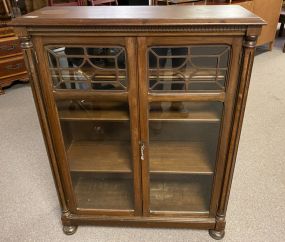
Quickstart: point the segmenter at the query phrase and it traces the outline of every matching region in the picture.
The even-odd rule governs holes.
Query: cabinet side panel
[[[52,92],[51,82],[50,82],[46,60],[47,58],[44,52],[43,45],[43,41],[41,37],[35,37],[34,44],[37,55],[37,59],[39,60],[38,66],[39,80],[39,86],[41,90],[45,90],[42,93],[43,101],[45,105],[47,117],[47,122],[50,128],[50,134],[52,142],[55,152],[56,163],[58,167],[59,175],[62,180],[63,188],[67,205],[67,210],[70,210],[71,212],[75,212],[75,203],[70,182],[69,183],[70,179],[68,171],[69,169],[67,165],[66,159],[63,147],[63,137],[61,136],[61,132],[57,113]]]
[[[51,136],[50,129],[47,119],[47,111],[43,100],[42,91],[39,84],[39,79],[37,67],[38,62],[33,47],[33,43],[37,42],[40,37],[33,37],[31,41],[29,36],[21,36],[20,38],[21,42],[21,46],[24,52],[25,62],[26,66],[28,70],[29,78],[32,90],[34,100],[39,120],[47,152],[49,159],[52,172],[60,204],[63,212],[67,210],[63,188],[61,179],[56,161],[55,153],[54,148],[52,144],[52,140]]]
[[[212,195],[211,207],[210,211],[211,215],[215,216],[218,208],[218,204],[224,175],[225,167],[227,164],[227,152],[229,147],[231,126],[232,121],[233,117],[233,112],[236,94],[236,90],[238,83],[239,65],[241,55],[240,55],[242,48],[242,38],[234,38],[232,44],[232,49],[230,65],[230,69],[231,69],[228,83],[227,84],[227,90],[225,98],[224,106],[223,121],[222,120],[223,125],[221,129],[220,140],[219,153],[217,157],[217,162],[216,166],[215,175],[214,187]]]
[[[235,163],[241,131],[244,114],[246,103],[251,74],[253,64],[255,47],[257,38],[257,36],[246,36],[243,45],[243,55],[241,65],[239,81],[239,85],[237,89],[237,94],[235,107],[234,112],[234,117],[232,125],[232,129],[231,133],[229,150],[227,159],[227,163],[225,171],[222,190],[217,215],[217,230],[224,229],[218,225],[221,224],[225,224],[225,216],[227,208],[228,201],[230,193],[230,189],[232,181]]]

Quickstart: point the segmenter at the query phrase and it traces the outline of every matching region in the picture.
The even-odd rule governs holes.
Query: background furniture
[[[48,0],[48,5],[51,6],[79,6],[84,5],[84,0]]]
[[[276,34],[277,27],[278,23],[282,1],[283,0],[266,1],[268,0],[254,0],[254,7],[253,12],[257,15],[264,19],[267,23],[267,25],[262,27],[262,32],[257,43],[258,45],[269,44],[269,49],[272,50]]]
[[[48,0],[25,0],[25,6],[27,13],[31,12],[44,7],[48,6]]]
[[[257,38],[264,23],[261,19],[238,6],[197,7],[179,6],[175,8],[155,7],[101,7],[95,8],[84,8],[64,7],[65,14],[58,15],[58,7],[45,8],[34,13],[38,18],[18,18],[12,21],[21,39],[31,73],[33,92],[62,208],[63,231],[67,234],[75,233],[78,224],[90,224],[183,227],[209,229],[212,238],[221,239],[224,235],[226,210],[240,134]],[[224,13],[223,18],[219,18],[220,11]]]
[[[12,17],[12,7],[10,1],[6,0],[0,0],[0,17],[1,19],[10,18]]]
[[[272,1],[264,0],[233,0],[231,4],[237,4],[242,6],[249,10],[266,21],[267,25],[262,27],[262,31],[257,43],[258,46],[262,45],[267,44],[269,45],[269,49],[272,50],[276,34],[277,27],[278,21],[281,5],[282,0],[276,0]]]
[[[91,6],[106,5],[118,5],[118,1],[116,0],[89,0],[89,2]]]
[[[12,84],[13,82],[18,80],[23,81],[28,81],[28,77],[27,72],[25,66],[23,54],[21,49],[19,45],[19,41],[12,28],[7,26],[10,20],[13,15],[12,10],[12,6],[9,1],[1,0],[0,3],[0,10],[1,14],[0,19],[0,94],[4,94],[3,88],[8,86]]]
[[[282,0],[276,0],[272,1],[264,0],[220,0],[222,1],[216,0],[204,0],[195,2],[184,0],[154,0],[153,4],[156,5],[160,3],[164,2],[164,5],[167,2],[174,4],[180,3],[179,4],[202,5],[217,5],[232,4],[236,4],[242,6],[257,15],[264,19],[268,24],[262,28],[262,32],[258,40],[257,46],[261,45],[268,44],[271,51],[272,49],[276,34],[276,32],[279,16],[281,5]]]

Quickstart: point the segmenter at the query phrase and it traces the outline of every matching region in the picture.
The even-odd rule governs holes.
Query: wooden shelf
[[[78,141],[72,143],[69,148],[67,152],[70,164],[70,170],[78,172],[98,172],[105,173],[103,172],[120,173],[129,173],[132,171],[131,166],[131,158],[130,143],[124,141],[120,142],[118,141],[114,142],[100,141],[95,142],[85,141]]]
[[[60,120],[67,121],[69,120],[76,121],[92,120],[97,121],[128,121],[129,119],[129,115],[127,111],[117,110],[111,110],[113,111],[107,110],[96,110],[92,111],[80,110],[63,110],[59,111],[59,116]]]
[[[212,182],[212,176],[197,176],[189,175],[169,176],[165,175],[160,177],[151,177],[150,188],[150,209],[152,212],[159,211],[199,212],[209,212],[209,207],[211,194]]]
[[[212,174],[214,170],[215,156],[215,149],[211,147],[203,142],[171,141],[151,141],[149,146],[150,168],[150,173],[161,173],[200,174]]]
[[[129,179],[114,177],[114,178],[91,175],[85,173],[78,175],[73,175],[72,179],[73,181],[73,185],[77,200],[77,204],[78,208],[89,209],[101,209],[124,210],[134,210],[133,199],[133,183],[131,179]]]
[[[71,101],[60,101],[57,103],[59,116],[60,120],[67,121],[69,120],[74,121],[94,120],[99,121],[129,121],[129,112],[127,103],[121,102],[96,102],[81,100],[73,100]]]
[[[182,121],[180,122],[187,121],[193,121],[204,122],[202,121],[211,122],[219,122],[221,117],[214,112],[213,111],[205,112],[202,111],[200,112],[191,113],[181,112],[167,111],[169,112],[151,112],[149,118],[150,121]]]
[[[165,108],[165,103],[158,104],[160,103],[155,104],[157,110],[152,110],[152,105],[149,114],[149,121],[179,121],[184,122],[182,121],[214,122],[218,122],[221,120],[222,112],[222,105],[216,102],[208,103],[209,102],[204,103],[198,102],[194,103],[186,102],[174,102],[174,107]]]

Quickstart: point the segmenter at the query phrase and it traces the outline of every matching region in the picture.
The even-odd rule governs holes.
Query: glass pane
[[[83,47],[67,46],[48,46],[45,47],[48,54],[49,66],[53,82],[54,89],[70,89],[106,91],[122,91],[127,89],[128,82],[126,66],[125,51],[124,47],[91,47],[87,46]]]
[[[207,212],[209,209],[209,205],[211,194],[211,189],[212,177],[210,176],[171,175],[156,174],[151,176],[150,185],[150,211],[168,211],[191,212]]]
[[[149,152],[150,186],[150,211],[165,211],[206,212],[209,210],[213,176],[216,160],[221,120],[223,108],[223,103],[217,102],[154,102],[150,104],[149,117]]]
[[[123,102],[92,102],[84,100],[71,100],[69,101],[58,101],[57,105],[65,147],[70,169],[73,187],[77,202],[78,208],[93,209],[109,209],[130,210],[134,210],[133,199],[133,187],[132,160],[130,132],[129,111],[128,104]]]
[[[161,47],[157,46],[149,48],[148,53],[149,79],[149,89],[153,92],[183,92],[224,91],[225,89],[227,79],[229,64],[230,47],[226,45],[208,45],[198,46],[192,45],[194,46],[184,46],[174,47],[176,46]]]

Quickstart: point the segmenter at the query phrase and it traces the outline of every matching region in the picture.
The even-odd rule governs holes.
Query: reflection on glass
[[[107,90],[126,90],[128,85],[126,65],[125,49],[122,47],[85,47],[63,46],[47,46],[46,49],[49,58],[49,69],[51,73],[54,89],[80,89],[84,90],[88,89],[109,91]]]
[[[161,92],[170,91],[191,92],[214,91],[224,91],[227,78],[229,61],[230,47],[226,45],[208,45],[198,46],[192,45],[194,46],[182,46],[176,47],[172,46],[164,47],[151,47],[148,51],[149,75],[149,87],[150,91]]]
[[[130,128],[128,104],[123,102],[91,102],[87,100],[66,100],[57,102],[58,112],[67,157],[69,164],[74,192],[76,197],[78,207],[88,209],[109,209],[130,210],[134,210],[133,199],[132,158],[130,138]]]
[[[169,211],[192,212],[208,212],[209,210],[211,191],[212,176],[186,175],[169,175],[155,174],[151,175],[150,184],[150,211]]]
[[[155,211],[174,211],[179,208],[181,211],[190,212],[195,211],[206,212],[209,210],[213,176],[216,159],[221,117],[222,118],[223,104],[219,102],[179,102],[156,102],[150,103],[149,116],[149,158],[150,180],[150,210]],[[177,207],[177,200],[182,204]]]

